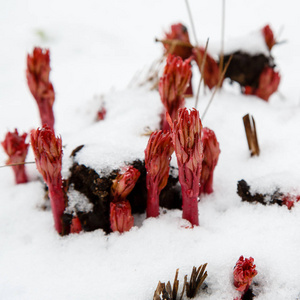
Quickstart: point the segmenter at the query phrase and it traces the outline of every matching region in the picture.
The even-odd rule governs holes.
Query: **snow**
[[[176,269],[179,268],[180,290],[185,274],[189,275],[193,267],[208,262],[207,292],[201,294],[195,299],[232,299],[240,294],[234,289],[232,275],[233,268],[240,255],[253,257],[258,271],[253,288],[258,300],[279,299],[300,299],[300,234],[300,202],[290,211],[286,207],[254,205],[242,202],[236,192],[238,180],[244,179],[256,190],[262,192],[278,188],[286,192],[300,193],[300,138],[298,132],[300,127],[299,56],[300,39],[297,30],[299,5],[294,1],[264,1],[254,0],[247,4],[243,1],[226,1],[225,44],[240,38],[244,47],[253,49],[244,37],[269,23],[276,34],[283,25],[284,30],[280,39],[287,39],[288,43],[275,47],[273,54],[282,77],[280,92],[273,95],[268,103],[255,97],[241,95],[238,87],[225,83],[222,91],[218,92],[202,124],[214,130],[221,147],[220,159],[215,171],[214,194],[203,196],[199,205],[200,227],[188,230],[179,210],[163,211],[157,219],[145,219],[145,215],[135,216],[135,228],[122,235],[115,233],[106,235],[100,230],[61,237],[55,232],[51,212],[44,209],[44,187],[33,164],[27,166],[30,183],[16,186],[10,168],[1,168],[0,231],[0,295],[3,300],[68,299],[151,299],[158,282],[173,281]],[[126,160],[141,158],[148,139],[143,134],[146,126],[157,129],[161,107],[158,93],[147,88],[126,88],[136,72],[148,66],[161,55],[162,47],[154,42],[154,37],[160,37],[170,24],[181,21],[191,29],[184,1],[174,0],[85,1],[21,1],[15,0],[0,4],[2,46],[0,50],[0,95],[1,99],[0,122],[0,137],[16,127],[21,133],[40,126],[37,107],[26,85],[25,72],[25,56],[36,45],[50,48],[52,73],[51,78],[56,92],[55,113],[55,131],[62,136],[64,147],[63,175],[67,178],[71,151],[82,143],[86,145],[76,156],[76,161],[95,167],[99,173],[106,168],[116,168]],[[199,40],[203,45],[209,36],[211,44],[217,44],[221,31],[221,1],[190,1]],[[260,157],[250,157],[241,118],[248,112],[255,118],[261,152]],[[211,96],[211,92],[202,90],[198,108],[201,116]],[[95,122],[97,110],[103,102],[107,107],[106,121]],[[1,148],[0,161],[3,166],[7,157]],[[185,101],[188,108],[194,107],[195,98]],[[193,81],[195,91],[199,77],[195,74]],[[33,161],[33,155],[30,150],[27,161]]]

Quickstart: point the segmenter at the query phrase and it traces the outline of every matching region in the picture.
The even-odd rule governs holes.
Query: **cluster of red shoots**
[[[189,35],[186,27],[180,23],[171,26],[170,31],[165,33],[165,39],[162,41],[165,49],[166,55],[173,54],[182,58],[196,61],[203,78],[204,85],[211,89],[217,86],[221,78],[221,72],[219,64],[209,53],[205,52],[205,48],[200,46],[194,47],[190,42]],[[255,95],[263,100],[267,101],[272,94],[277,91],[280,81],[280,77],[278,72],[274,71],[274,69],[270,67],[266,67],[262,72],[258,80],[259,82],[258,87],[254,88],[249,86],[243,87],[243,92],[248,95]],[[265,40],[266,45],[270,51],[276,43],[273,32],[268,24],[261,31]],[[191,82],[189,88],[189,94],[192,94]]]
[[[129,202],[126,198],[130,192],[131,192],[140,176],[140,172],[135,168],[133,166],[129,166],[124,170],[122,174],[118,174],[114,180],[111,188],[111,192],[112,200],[110,204],[110,225],[113,232],[117,231],[121,233],[128,231],[133,227],[134,223],[134,219],[131,213],[131,207]]]
[[[234,268],[233,274],[234,280],[234,285],[237,291],[240,291],[242,294],[242,296],[247,292],[252,282],[254,277],[257,275],[256,266],[254,263],[254,260],[251,256],[249,259],[245,258],[245,260],[243,256],[240,256],[240,257],[236,264]]]
[[[149,139],[147,147],[145,151],[145,164],[147,172],[147,177],[146,177],[148,193],[147,204],[147,217],[157,217],[159,214],[159,195],[162,189],[166,186],[169,175],[169,165],[173,151],[175,150],[179,171],[179,181],[181,185],[182,193],[182,204],[183,218],[187,220],[193,225],[199,225],[198,214],[198,197],[202,191],[204,193],[209,193],[213,192],[213,172],[218,160],[219,152],[220,154],[219,145],[213,131],[207,128],[203,128],[199,116],[199,112],[195,109],[189,112],[185,107],[178,110],[178,118],[173,122],[168,114],[167,115],[171,130],[170,132],[164,131],[157,131],[152,133]]]
[[[54,91],[53,86],[49,79],[50,69],[50,57],[49,50],[36,47],[33,51],[32,55],[28,54],[27,59],[27,66],[26,75],[28,84],[30,91],[35,99],[37,103],[39,109],[41,120],[42,125],[47,124],[50,128],[54,129],[54,123],[53,104],[55,99],[55,95]]]
[[[7,165],[11,165],[15,175],[15,180],[16,184],[26,183],[28,180],[26,173],[25,166],[24,164],[28,151],[29,144],[25,143],[27,135],[26,133],[19,135],[18,131],[16,128],[14,132],[8,132],[5,137],[4,141],[1,143],[5,151],[9,158],[6,162]]]

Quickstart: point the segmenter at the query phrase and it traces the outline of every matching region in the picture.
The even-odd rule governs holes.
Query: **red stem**
[[[28,181],[27,174],[26,176],[25,166],[23,165],[19,165],[15,166],[12,166],[12,168],[14,172],[15,176],[15,180],[16,184],[18,184],[27,183]]]
[[[48,103],[47,99],[42,99],[39,101],[37,101],[41,119],[42,125],[46,124],[52,129],[54,129],[54,120],[53,107],[52,105]]]
[[[152,217],[156,218],[155,217],[159,216],[159,194],[157,185],[154,184],[150,186],[149,190],[148,188],[147,201],[147,208],[146,210],[147,214],[147,218]]]
[[[65,209],[65,195],[62,187],[62,183],[61,178],[58,183],[59,184],[51,185],[53,184],[48,184],[49,194],[50,201],[56,230],[60,235],[62,232],[62,219],[61,219]]]
[[[197,196],[188,197],[188,191],[182,187],[182,209],[183,213],[182,217],[187,220],[194,226],[194,225],[197,226],[199,225],[198,210],[198,205]]]

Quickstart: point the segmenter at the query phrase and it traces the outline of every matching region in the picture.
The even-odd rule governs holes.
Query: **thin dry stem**
[[[222,72],[221,76],[217,85],[215,88],[213,93],[209,101],[208,105],[207,105],[201,118],[202,122],[208,110],[210,105],[211,105],[212,100],[213,100],[216,93],[219,88],[220,87],[225,75],[225,74],[232,59],[233,55],[231,55],[228,61],[225,66],[224,70]]]
[[[207,54],[208,45],[209,41],[209,38],[208,38],[206,43],[203,59],[201,66],[200,75],[200,80],[198,85],[196,97],[195,102],[195,106],[193,106],[197,109],[200,92],[200,88],[203,80],[203,73],[206,60]]]
[[[26,162],[16,163],[4,165],[0,166],[0,168],[8,167],[13,166],[23,165],[28,164],[35,164],[35,160],[34,162]]]
[[[189,5],[188,0],[185,0],[186,5],[187,7],[189,18],[190,20],[193,33],[196,45],[197,47],[198,45],[197,37],[196,33],[193,19],[191,12],[190,6]]]

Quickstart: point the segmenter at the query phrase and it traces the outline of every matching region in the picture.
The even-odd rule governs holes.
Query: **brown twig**
[[[190,6],[189,5],[188,0],[185,0],[186,5],[187,7],[189,18],[190,20],[193,33],[196,45],[197,47],[198,45],[197,37],[196,33],[193,19],[191,12]]]
[[[222,70],[223,72],[224,56],[224,45],[225,27],[225,0],[223,0],[222,3],[222,17],[221,34],[221,44],[220,61],[219,67],[220,75],[221,75]]]
[[[213,99],[214,99],[214,97],[217,91],[220,87],[225,75],[225,74],[232,59],[233,55],[231,55],[223,70],[218,83],[214,90],[214,91],[209,101],[208,105],[207,105],[201,118],[201,120],[203,120]]]
[[[35,162],[24,162],[20,163],[16,163],[4,165],[0,166],[0,168],[14,166],[22,165],[29,164],[35,164]]]
[[[196,267],[193,267],[190,279],[190,281],[186,283],[186,293],[187,297],[191,298],[195,297],[196,294],[199,289],[206,278],[207,277],[207,273],[205,270],[207,263],[206,264],[199,266],[197,270]]]
[[[171,39],[173,40],[167,39],[157,39],[156,37],[155,42],[160,42],[164,44],[167,44],[172,45],[176,44],[176,46],[181,46],[191,48],[195,47],[193,45],[187,42],[182,41],[177,39]]]
[[[198,103],[200,92],[201,82],[202,84],[203,78],[203,73],[206,60],[207,55],[207,51],[209,40],[209,38],[208,38],[206,43],[203,59],[200,70],[200,80],[198,85],[196,97],[195,102],[195,107],[197,110]]]
[[[251,156],[257,155],[258,156],[260,152],[258,141],[257,137],[256,128],[255,122],[253,116],[250,118],[249,114],[248,114],[243,117],[243,120],[244,124],[247,140],[249,149],[251,153]]]

